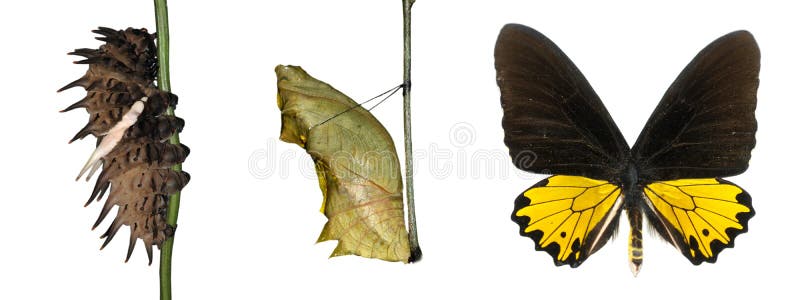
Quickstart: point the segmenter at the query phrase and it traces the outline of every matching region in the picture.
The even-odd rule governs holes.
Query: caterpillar
[[[123,225],[130,226],[130,237],[125,263],[129,260],[138,240],[142,240],[151,265],[154,245],[159,248],[166,239],[174,234],[175,229],[166,223],[166,213],[169,202],[169,196],[181,190],[191,180],[188,173],[171,169],[175,165],[183,162],[189,154],[189,148],[183,144],[177,145],[168,143],[171,135],[182,131],[185,122],[180,118],[165,114],[168,107],[177,105],[178,97],[171,93],[159,90],[154,83],[158,70],[157,51],[155,43],[156,34],[149,34],[147,30],[130,28],[123,30],[100,27],[92,32],[101,35],[95,38],[106,43],[96,49],[81,48],[69,53],[85,58],[74,63],[88,65],[88,70],[83,76],[61,88],[59,92],[75,87],[83,87],[87,93],[84,98],[66,108],[62,113],[83,107],[89,114],[89,122],[69,141],[71,143],[91,135],[97,138],[97,147],[79,173],[77,180],[85,174],[87,181],[102,167],[86,206],[95,201],[100,201],[108,191],[105,203],[92,229],[100,225],[114,206],[118,207],[117,214],[109,227],[101,236],[104,240],[101,250],[111,241]]]

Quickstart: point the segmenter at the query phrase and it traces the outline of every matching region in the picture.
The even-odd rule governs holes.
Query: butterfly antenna
[[[405,86],[405,84],[401,84],[394,87],[380,94],[358,104],[351,107],[332,116],[328,118],[322,122],[317,124],[310,127],[309,130],[313,128],[324,124],[333,119],[354,109],[359,107],[363,107],[363,105],[375,100],[381,97],[384,97],[379,102],[367,110],[370,111],[382,103],[396,93]]]

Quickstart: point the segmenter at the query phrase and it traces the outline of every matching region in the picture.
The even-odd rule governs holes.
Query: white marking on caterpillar
[[[105,136],[90,157],[76,178],[76,181],[80,179],[85,172],[91,168],[86,178],[87,182],[99,168],[102,164],[101,159],[111,152],[123,137],[126,130],[135,124],[143,110],[148,97],[142,97],[141,99],[136,101],[126,113],[119,122],[114,125],[110,130],[101,136]]]

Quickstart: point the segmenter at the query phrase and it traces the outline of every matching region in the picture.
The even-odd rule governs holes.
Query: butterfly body
[[[720,251],[733,245],[734,236],[747,231],[747,222],[754,214],[749,195],[741,188],[720,178],[742,173],[747,169],[751,151],[755,144],[755,109],[760,55],[752,35],[744,31],[734,32],[720,38],[701,51],[667,90],[633,147],[629,146],[597,95],[577,68],[555,44],[539,32],[521,25],[510,24],[502,29],[495,48],[495,64],[504,117],[505,142],[516,167],[523,170],[552,176],[532,186],[517,198],[512,219],[520,225],[520,235],[531,237],[536,242],[536,249],[548,252],[556,264],[577,267],[607,242],[617,228],[621,211],[625,210],[631,227],[629,238],[629,258],[634,275],[641,267],[643,252],[641,231],[646,219],[659,236],[680,250],[692,263],[715,262]]]

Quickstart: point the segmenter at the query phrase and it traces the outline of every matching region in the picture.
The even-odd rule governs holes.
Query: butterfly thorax
[[[617,179],[609,181],[621,187],[623,198],[623,209],[630,210],[631,208],[641,206],[643,199],[643,189],[644,183],[640,177],[639,167],[632,161],[626,163],[627,166],[617,175]]]
[[[639,174],[638,167],[632,162],[630,162],[624,172],[620,177],[621,181],[621,185],[625,190],[625,192],[634,191],[631,189],[636,189],[639,185]]]

